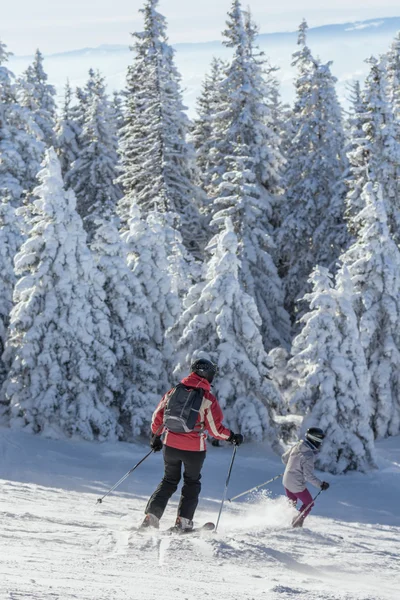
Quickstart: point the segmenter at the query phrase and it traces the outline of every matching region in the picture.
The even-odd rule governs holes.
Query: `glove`
[[[244,439],[243,435],[239,433],[237,434],[231,431],[231,434],[228,440],[230,442],[236,446],[240,446],[243,443]]]
[[[324,481],[325,482],[322,482],[321,486],[321,490],[323,491],[327,490],[330,486],[330,484],[329,483]]]
[[[161,451],[163,447],[163,443],[160,436],[155,436],[151,439],[150,446],[153,450],[155,452]]]

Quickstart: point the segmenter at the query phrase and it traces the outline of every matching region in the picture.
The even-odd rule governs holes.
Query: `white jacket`
[[[317,451],[313,449],[306,441],[301,441],[291,448],[282,455],[282,460],[286,467],[283,477],[283,486],[292,493],[296,493],[304,491],[306,487],[306,482],[309,482],[319,489],[323,482],[314,475],[314,458]]]

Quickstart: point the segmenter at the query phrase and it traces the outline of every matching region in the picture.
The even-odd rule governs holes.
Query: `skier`
[[[239,446],[243,441],[243,436],[232,432],[222,424],[223,414],[216,398],[210,392],[211,385],[217,370],[217,366],[207,359],[199,359],[193,362],[190,375],[182,380],[181,384],[187,389],[201,390],[201,396],[197,418],[194,429],[188,432],[174,432],[164,425],[166,418],[166,410],[170,412],[170,403],[175,387],[163,396],[153,415],[151,428],[152,434],[150,446],[155,451],[164,450],[164,477],[148,502],[145,511],[146,515],[140,528],[153,527],[157,528],[169,500],[176,490],[181,478],[181,468],[184,467],[183,478],[184,482],[182,488],[177,517],[174,529],[180,532],[191,530],[193,526],[193,517],[196,509],[201,488],[201,472],[206,453],[206,430],[216,439],[225,440]],[[160,437],[165,432],[164,443]]]
[[[312,427],[306,431],[305,439],[300,441],[282,455],[282,460],[286,467],[283,477],[283,484],[288,498],[295,508],[299,499],[303,504],[300,509],[301,517],[298,516],[294,517],[292,523],[293,527],[302,527],[305,519],[313,507],[313,499],[309,491],[306,486],[307,481],[323,491],[329,489],[329,483],[322,481],[315,476],[314,471],[314,459],[316,454],[319,450],[325,436],[323,430],[316,427]]]

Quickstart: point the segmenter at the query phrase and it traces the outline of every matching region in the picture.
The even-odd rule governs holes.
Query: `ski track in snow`
[[[160,596],[166,600],[228,597],[249,600],[261,598],[275,599],[344,600],[383,600],[399,598],[399,528],[388,526],[367,526],[355,523],[344,523],[318,517],[309,517],[309,528],[294,530],[286,528],[292,514],[283,499],[263,500],[257,504],[231,507],[224,513],[218,534],[203,532],[181,537],[161,531],[136,532],[134,528],[142,517],[143,501],[115,496],[96,506],[96,495],[15,482],[0,481],[1,558],[0,567],[0,598],[47,600],[53,599],[106,600],[134,599],[159,600]],[[173,520],[174,502],[163,520],[166,528]],[[210,514],[199,510],[198,523],[211,519]]]

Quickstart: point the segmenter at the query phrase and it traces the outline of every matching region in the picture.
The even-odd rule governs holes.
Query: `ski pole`
[[[231,502],[242,496],[252,492],[257,491],[262,487],[278,479],[283,476],[283,473],[280,474],[265,482],[256,486],[237,495],[230,499],[227,500]]]
[[[303,514],[307,512],[314,504],[315,501],[318,497],[321,494],[322,490],[320,490],[306,508],[302,511],[299,514],[294,520],[292,523],[292,526],[295,527],[295,526],[300,519],[302,518]]]
[[[145,456],[131,469],[106,493],[102,498],[98,498],[97,503],[102,503],[103,499],[107,496],[119,486],[128,476],[148,458],[154,451],[153,449]]]
[[[223,496],[218,516],[217,522],[215,527],[214,532],[217,532],[218,527],[222,511],[226,497],[229,483],[235,457],[236,455],[237,447],[235,444],[234,448],[230,465],[228,472]]]

